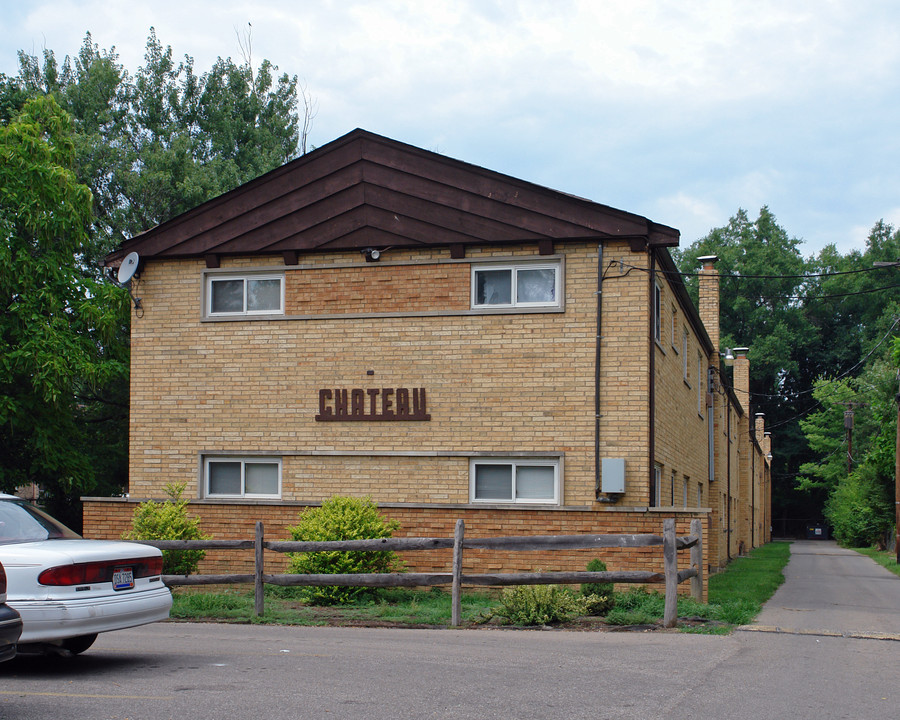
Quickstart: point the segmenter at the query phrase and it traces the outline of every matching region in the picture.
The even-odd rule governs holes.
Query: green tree
[[[122,491],[127,482],[129,302],[126,293],[103,281],[102,258],[120,242],[295,158],[309,128],[312,106],[304,90],[301,94],[305,116],[299,119],[297,81],[264,60],[256,71],[248,58],[242,63],[219,59],[211,71],[197,76],[190,56],[177,63],[171,48],[163,45],[151,29],[143,65],[132,75],[122,67],[114,48],[102,51],[88,33],[78,53],[59,62],[51,49],[40,57],[19,52],[19,73],[14,79],[0,75],[0,124],[8,126],[6,143],[20,144],[4,152],[24,156],[15,163],[4,158],[2,231],[7,238],[0,289],[7,313],[3,316],[0,352],[10,372],[0,378],[0,419],[4,439],[0,452],[0,482],[6,490],[29,480],[41,483],[49,507],[72,527],[80,527],[79,493],[107,495]],[[43,167],[32,157],[31,176],[19,173],[26,151],[40,149],[52,154],[53,168]],[[30,224],[18,208],[27,206],[37,218]],[[43,99],[21,116],[28,98]],[[50,226],[42,236],[35,229],[41,222]],[[38,401],[46,395],[54,397],[52,405]],[[35,118],[54,123],[52,128],[41,126]],[[30,241],[38,251],[21,251]],[[26,230],[37,239],[25,240]]]
[[[125,239],[161,223],[296,157],[312,111],[307,96],[302,92],[304,119],[299,118],[300,97],[297,78],[277,73],[277,67],[265,59],[256,70],[248,59],[241,63],[219,58],[211,70],[197,76],[191,56],[177,62],[171,47],[163,45],[151,27],[143,64],[132,77],[120,64],[115,49],[101,50],[88,33],[78,54],[59,66],[52,51],[44,51],[43,61],[20,51],[18,84],[29,93],[51,94],[75,118],[78,177],[93,190],[95,201],[95,236],[101,256]]]
[[[90,246],[91,191],[78,181],[74,171],[75,149],[71,119],[51,97],[39,97],[26,101],[22,110],[11,122],[0,125],[0,233],[5,241],[0,248],[0,300],[4,311],[0,317],[0,487],[7,491],[27,482],[39,482],[48,492],[47,502],[60,518],[79,527],[80,515],[71,513],[72,499],[96,486],[98,453],[91,443],[104,412],[95,401],[99,390],[127,378],[127,350],[117,341],[128,306],[128,295],[120,288],[98,281],[81,261]]]
[[[833,374],[857,367],[884,338],[900,315],[900,273],[896,267],[874,268],[874,263],[881,261],[896,261],[900,256],[900,232],[895,232],[891,225],[879,221],[871,230],[864,250],[852,250],[843,256],[832,246],[827,246],[810,262],[811,271],[819,276],[812,279],[804,305],[804,311],[811,324],[817,328],[818,344],[811,350],[822,365]]]
[[[823,408],[802,421],[801,425],[818,460],[801,465],[800,488],[825,491],[824,514],[832,525],[835,537],[843,543],[855,545],[883,544],[886,533],[893,524],[894,458],[896,430],[896,407],[894,403],[896,388],[896,371],[894,365],[883,357],[868,365],[859,378],[829,382],[818,381],[814,395]],[[853,412],[852,432],[848,432],[844,414]]]
[[[819,513],[824,498],[794,492],[794,478],[801,464],[814,459],[796,420],[813,405],[810,395],[813,380],[831,369],[831,364],[821,363],[811,348],[818,347],[818,329],[805,314],[803,299],[808,291],[810,266],[800,253],[800,240],[788,235],[767,207],[763,207],[754,221],[742,209],[723,227],[717,228],[676,255],[681,271],[685,273],[688,290],[696,301],[698,290],[696,274],[699,267],[698,256],[718,255],[717,268],[721,277],[720,308],[721,348],[744,346],[749,348],[751,412],[765,412],[767,426],[777,428],[773,492],[776,517],[783,513],[797,518]]]
[[[788,236],[767,207],[762,207],[756,220],[751,221],[746,211],[740,209],[725,227],[715,229],[679,254],[679,266],[684,273],[696,273],[699,266],[698,257],[711,254],[719,257],[717,267],[721,276],[720,311],[721,343],[723,347],[748,346],[751,363],[751,390],[766,395],[777,389],[783,394],[800,370],[803,339],[809,335],[811,329],[803,315],[800,297],[803,293],[808,267],[799,250],[800,240]],[[696,277],[689,276],[688,289],[696,301],[698,291]]]

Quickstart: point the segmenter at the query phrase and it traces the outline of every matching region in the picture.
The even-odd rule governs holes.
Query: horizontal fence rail
[[[143,540],[139,542],[165,550],[254,549],[254,574],[192,575],[164,575],[162,579],[169,586],[253,583],[255,587],[255,613],[260,616],[264,611],[264,585],[320,587],[326,586],[380,587],[452,586],[451,625],[458,626],[461,621],[461,586],[495,586],[600,583],[665,583],[665,600],[664,627],[673,627],[677,621],[677,585],[690,578],[692,596],[701,601],[703,583],[702,522],[696,519],[691,522],[691,536],[676,537],[674,519],[665,519],[663,535],[629,534],[538,536],[518,536],[464,539],[464,521],[457,520],[454,538],[394,538],[359,540],[308,542],[304,541],[265,541],[263,523],[257,521],[255,540]],[[462,552],[467,549],[506,551],[533,551],[587,549],[646,548],[657,546],[663,547],[663,572],[644,571],[558,572],[466,574],[462,572]],[[451,572],[354,574],[265,574],[264,569],[264,550],[285,553],[340,551],[372,552],[379,551],[424,551],[453,548]],[[690,567],[677,570],[677,551],[690,548]]]

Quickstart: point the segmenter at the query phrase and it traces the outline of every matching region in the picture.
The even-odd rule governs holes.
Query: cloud
[[[810,252],[830,241],[844,248],[862,227],[870,227],[900,196],[900,141],[895,129],[900,93],[900,7],[894,2],[843,0],[571,0],[326,0],[305,3],[283,0],[254,4],[238,1],[135,0],[127,5],[100,0],[30,0],[4,15],[5,32],[0,39],[0,71],[16,74],[15,50],[53,49],[59,59],[77,51],[87,30],[103,49],[115,45],[122,63],[133,72],[141,63],[150,26],[177,56],[193,55],[197,72],[210,68],[217,56],[241,57],[238,40],[251,26],[254,62],[266,58],[305,82],[319,109],[310,140],[319,146],[358,126],[678,227],[687,243],[726,223],[740,206],[752,213],[767,203],[790,234],[806,237]]]

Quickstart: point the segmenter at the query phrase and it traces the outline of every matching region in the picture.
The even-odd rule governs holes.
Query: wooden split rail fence
[[[255,587],[255,615],[264,613],[264,585],[297,586],[409,587],[444,585],[452,586],[451,625],[458,626],[461,621],[461,586],[492,586],[599,583],[665,583],[664,627],[673,627],[677,621],[677,584],[691,578],[691,595],[701,601],[703,582],[702,521],[694,519],[691,524],[691,536],[676,537],[674,519],[665,519],[662,535],[644,534],[573,535],[563,536],[519,536],[465,539],[463,520],[457,520],[454,538],[395,538],[317,542],[295,541],[265,541],[262,521],[257,521],[255,540],[139,541],[166,550],[207,549],[253,549],[255,553],[254,573],[221,575],[164,575],[162,579],[168,586],[252,583]],[[547,572],[532,573],[462,574],[463,550],[470,549],[518,551],[631,548],[645,548],[663,546],[663,571]],[[422,551],[453,548],[452,570],[448,573],[315,574],[266,574],[264,570],[264,550],[286,553],[337,551]],[[682,570],[677,570],[677,550],[690,548],[690,566]]]

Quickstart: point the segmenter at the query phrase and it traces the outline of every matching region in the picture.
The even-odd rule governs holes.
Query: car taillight
[[[0,565],[0,595],[5,595],[7,591],[7,580],[6,576],[5,571],[2,565]]]
[[[104,561],[74,564],[54,567],[42,571],[38,577],[38,583],[47,586],[67,586],[111,582],[115,570],[126,567],[132,568],[134,579],[160,575],[162,570],[162,557],[150,557],[148,558],[134,558],[111,561]]]

